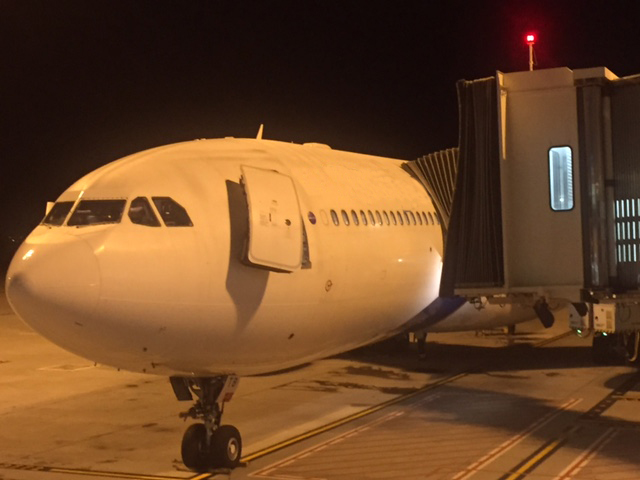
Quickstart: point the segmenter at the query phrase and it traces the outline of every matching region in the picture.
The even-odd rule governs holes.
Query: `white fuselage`
[[[102,167],[79,180],[60,196],[57,202],[73,202],[75,209],[81,200],[127,200],[119,222],[68,226],[73,208],[61,226],[39,225],[15,255],[6,278],[9,302],[25,322],[60,346],[97,362],[131,370],[174,375],[254,374],[275,371],[345,351],[388,336],[421,312],[438,297],[442,255],[442,233],[431,201],[423,187],[401,167],[403,161],[336,151],[317,145],[297,145],[263,140],[225,139],[187,142],[138,153]],[[306,236],[302,239],[295,235],[296,220],[278,218],[281,200],[271,200],[272,205],[247,205],[245,174],[251,167],[293,181],[299,214]],[[193,225],[173,227],[161,221],[159,227],[132,223],[131,202],[137,198],[169,197],[185,208]],[[303,263],[285,270],[248,263],[246,251],[261,242],[267,252],[279,250],[284,255],[302,242],[305,246]],[[523,320],[503,315],[489,317],[471,313],[471,320],[453,316],[434,325],[433,330],[446,330],[447,320],[453,329],[471,329]],[[281,237],[269,240],[250,237],[264,227],[265,232],[282,231]],[[157,204],[152,214],[164,219]],[[258,186],[269,195],[268,185]],[[359,219],[355,225],[352,210]],[[257,222],[248,226],[249,217]]]

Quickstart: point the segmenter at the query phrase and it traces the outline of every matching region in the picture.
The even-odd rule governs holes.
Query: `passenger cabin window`
[[[350,224],[349,216],[345,210],[341,210],[341,213],[344,224],[347,226]]]
[[[339,218],[336,211],[334,210],[330,210],[330,214],[334,225],[339,226]]]
[[[359,225],[359,221],[357,213],[353,210],[351,210],[351,213],[354,225],[358,226]]]
[[[83,226],[103,224],[111,224],[120,223],[126,202],[123,198],[116,200],[83,200],[79,202],[68,222],[68,226]]]
[[[375,213],[378,225],[382,225],[382,218],[380,212],[381,211],[376,210]]]
[[[61,226],[64,222],[74,203],[73,201],[65,201],[63,202],[56,202],[54,205],[45,217],[42,223],[45,225],[54,226]]]
[[[416,220],[414,215],[412,211],[404,211],[407,222],[408,225],[410,223],[409,220],[410,218],[414,226],[415,224],[416,226]]]
[[[129,210],[128,215],[132,223],[140,225],[155,227],[159,227],[160,223],[151,206],[146,197],[136,197],[131,203]]]
[[[398,212],[397,210],[397,219],[399,224],[402,225],[404,224],[403,217],[402,219],[402,215],[399,210]]]
[[[383,213],[386,225],[390,225],[390,221],[389,216],[386,210],[383,210]]]
[[[370,210],[367,211],[369,218],[369,223],[373,226],[375,225],[376,221],[374,217],[374,215],[372,211]]]
[[[560,147],[554,147],[549,150],[549,171],[550,193],[550,202],[551,208],[555,211],[565,211],[572,210],[574,206],[573,181],[572,174],[572,149],[568,146],[562,146]]]
[[[361,221],[364,226],[366,226],[368,222],[367,219],[367,217],[364,211],[362,210],[360,210]]]
[[[193,224],[185,209],[173,199],[169,197],[151,197],[162,219],[167,227],[174,227],[193,226]]]

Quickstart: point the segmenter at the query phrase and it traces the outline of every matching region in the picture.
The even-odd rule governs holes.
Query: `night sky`
[[[457,116],[456,81],[527,69],[529,56],[523,35],[532,30],[538,32],[537,68],[606,66],[619,76],[640,73],[640,0],[576,1],[356,1],[342,0],[250,1],[0,0],[0,196],[1,265],[16,246],[8,237],[24,237],[43,218],[46,200],[52,201],[76,179],[107,162],[149,147],[197,138],[254,137],[261,122],[265,124],[265,138],[297,142],[322,142],[337,149],[410,159],[457,144]]]

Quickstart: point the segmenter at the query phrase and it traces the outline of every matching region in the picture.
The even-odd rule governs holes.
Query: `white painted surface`
[[[8,271],[7,292],[13,307],[27,324],[60,346],[93,361],[134,371],[176,375],[252,374],[275,371],[342,352],[393,334],[437,298],[441,266],[442,236],[439,225],[407,223],[407,212],[433,212],[433,206],[423,187],[401,168],[403,161],[306,146],[254,139],[222,139],[180,143],[141,152],[107,165],[78,180],[58,200],[126,198],[128,203],[120,223],[79,227],[38,226],[19,249]],[[280,179],[291,178],[307,235],[311,268],[279,273],[243,263],[244,242],[237,232],[246,226],[247,211],[238,210],[243,172],[277,171]],[[131,200],[138,197],[171,197],[188,211],[193,227],[150,227],[131,223],[126,211]],[[485,328],[524,319],[490,307],[458,318],[454,315],[436,325],[438,330],[446,330],[448,321],[455,330]],[[369,211],[404,217],[403,225],[371,223]],[[337,227],[331,219],[332,209],[341,220]],[[351,223],[343,223],[343,210]],[[263,193],[268,182],[261,177]]]

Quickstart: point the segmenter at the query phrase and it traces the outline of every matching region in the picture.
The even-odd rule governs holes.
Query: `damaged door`
[[[276,171],[247,166],[242,166],[243,182],[246,194],[249,213],[249,227],[247,253],[247,260],[252,264],[280,271],[292,272],[300,268],[301,264],[303,239],[301,215],[295,188],[292,178]]]

